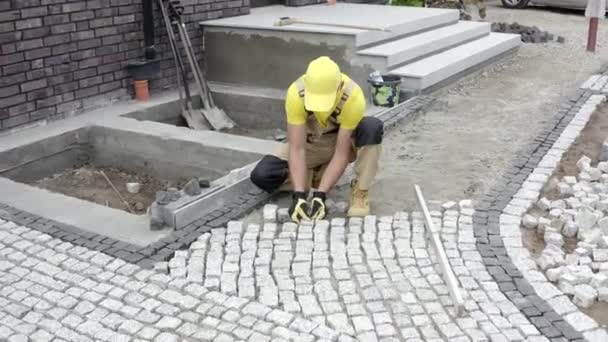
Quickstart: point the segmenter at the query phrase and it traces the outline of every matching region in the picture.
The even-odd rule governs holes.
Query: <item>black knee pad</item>
[[[267,192],[272,193],[282,185],[289,176],[288,166],[288,162],[272,155],[265,155],[251,172],[250,177],[251,181],[258,187]]]
[[[374,145],[381,144],[382,142],[384,130],[383,129],[383,123],[380,119],[373,117],[368,116],[363,118],[357,127],[354,132],[354,139],[356,147],[360,147],[368,145]]]

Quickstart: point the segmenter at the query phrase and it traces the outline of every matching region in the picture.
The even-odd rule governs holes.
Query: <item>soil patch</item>
[[[176,183],[159,179],[143,173],[132,172],[110,167],[95,167],[88,164],[80,168],[66,170],[53,176],[39,180],[32,185],[58,193],[118,209],[127,211],[126,207],[101,173],[102,170],[128,203],[135,214],[145,214],[149,206],[154,202],[157,191],[164,190],[171,186],[180,188],[186,182],[182,181]],[[126,189],[127,182],[137,182],[141,184],[141,190],[136,194],[129,193]]]

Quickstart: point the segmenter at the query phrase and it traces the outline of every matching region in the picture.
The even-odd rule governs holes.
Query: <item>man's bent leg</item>
[[[368,191],[377,172],[382,149],[381,145],[384,133],[382,120],[372,117],[366,117],[360,122],[353,135],[354,144],[357,150],[357,156],[354,167],[356,178],[352,184],[350,206],[347,216],[364,216],[369,214],[369,206]]]
[[[289,177],[288,161],[272,155],[265,155],[252,171],[250,177],[252,182],[257,186],[267,192],[271,193],[277,190]]]

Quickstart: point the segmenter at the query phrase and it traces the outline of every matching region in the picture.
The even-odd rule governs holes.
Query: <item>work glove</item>
[[[309,213],[309,207],[307,201],[307,194],[304,192],[294,192],[292,195],[292,203],[288,211],[290,217],[293,222],[299,223],[303,220],[310,220]]]
[[[326,217],[327,213],[325,202],[326,200],[326,192],[314,192],[312,200],[311,199],[310,218],[313,220],[322,220]]]

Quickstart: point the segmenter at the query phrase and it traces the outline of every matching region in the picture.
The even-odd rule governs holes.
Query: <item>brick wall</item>
[[[142,1],[154,1],[156,45],[161,63],[161,74],[151,82],[152,92],[175,85],[175,73],[164,26],[155,0],[0,0],[0,131],[11,129],[44,120],[48,121],[72,115],[130,97],[132,82],[125,68],[127,61],[143,57],[143,46]],[[197,25],[198,21],[249,13],[249,0],[181,0],[185,7],[185,20],[198,56],[202,56],[201,32]]]

